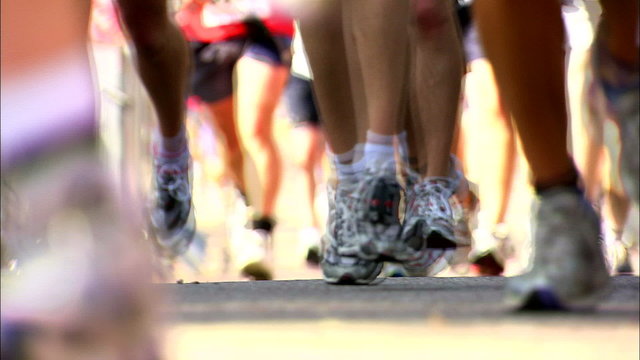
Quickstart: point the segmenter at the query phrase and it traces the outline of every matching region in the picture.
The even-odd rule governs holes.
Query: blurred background
[[[121,186],[134,194],[145,193],[149,185],[150,168],[149,139],[154,122],[152,108],[132,66],[129,51],[123,39],[110,0],[94,0],[92,31],[92,47],[100,93],[100,134],[107,150],[110,169]],[[227,281],[244,279],[235,263],[231,245],[240,228],[244,227],[251,211],[241,205],[223,165],[223,149],[210,119],[196,104],[188,108],[188,130],[193,158],[194,198],[199,235],[206,239],[205,259],[197,270],[183,263],[176,263],[171,276],[162,281]],[[274,134],[283,162],[282,185],[275,212],[279,223],[273,235],[273,266],[275,279],[300,279],[320,277],[319,269],[306,263],[301,231],[307,226],[310,209],[304,198],[304,171],[295,164],[297,148],[293,146],[296,134],[282,100],[274,115]],[[589,147],[589,132],[585,124],[589,106],[585,94],[588,87],[588,52],[599,10],[596,0],[568,2],[565,8],[565,18],[571,50],[568,60],[568,87],[572,119],[572,144],[578,164],[589,163],[585,149]],[[508,225],[510,255],[506,262],[504,275],[519,274],[527,264],[530,226],[529,214],[532,192],[527,179],[527,166],[517,146],[514,178],[504,223]],[[478,121],[469,110],[468,102],[463,100],[460,124],[465,157],[464,162],[465,175],[473,184],[481,184],[492,175],[485,172],[494,165],[492,155],[501,150],[492,137],[500,124]],[[632,261],[634,273],[638,273],[637,236],[637,209],[632,209],[624,236]],[[316,189],[316,211],[324,225],[327,210],[324,183],[330,174],[330,167],[326,157],[318,172],[321,180]],[[460,276],[475,275],[468,265],[450,269],[438,276]],[[250,196],[258,191],[253,179],[251,157],[245,165]],[[598,171],[607,174],[614,165],[604,155],[599,161]],[[606,177],[601,175],[602,183],[600,187],[602,194],[610,185]],[[170,1],[174,9],[180,8],[180,1]],[[605,229],[613,226],[605,223]]]

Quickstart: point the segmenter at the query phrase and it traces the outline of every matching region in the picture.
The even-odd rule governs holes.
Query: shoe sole
[[[182,228],[169,236],[164,236],[156,231],[155,227],[150,226],[151,232],[154,236],[154,242],[161,256],[172,260],[186,253],[194,239],[196,235],[196,221],[194,211],[191,210],[188,218]]]
[[[332,277],[326,275],[323,271],[323,278],[326,283],[334,285],[367,285],[374,281],[382,271],[383,263],[378,263],[369,277],[365,278],[359,278],[351,273],[353,272],[346,271],[338,276]]]
[[[608,284],[590,294],[583,296],[578,299],[570,300],[562,300],[556,291],[550,287],[542,286],[535,287],[525,292],[519,294],[511,293],[507,293],[505,300],[506,305],[518,311],[589,311],[594,309],[598,304],[608,293],[609,288]]]

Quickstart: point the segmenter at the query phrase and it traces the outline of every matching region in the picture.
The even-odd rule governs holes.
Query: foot
[[[409,174],[407,178],[406,203],[403,229],[401,238],[408,250],[404,258],[396,257],[404,261],[405,268],[411,276],[432,276],[443,270],[449,264],[460,249],[470,245],[469,231],[463,209],[455,194],[462,179],[462,175],[457,170],[452,177],[433,177],[422,180],[417,174]]]
[[[473,250],[469,257],[472,271],[476,274],[482,276],[500,276],[503,274],[505,261],[512,253],[511,245],[506,227],[503,223],[492,226],[480,226],[472,232],[473,236]]]
[[[235,252],[236,256],[236,260],[240,268],[241,275],[251,280],[272,280],[273,276],[271,256],[272,252],[272,238],[270,233],[264,230],[258,229],[246,229],[242,232],[243,238],[234,240],[236,249]]]
[[[303,254],[303,255],[308,266],[316,267],[319,266],[322,259],[322,254],[320,248],[320,241],[321,237],[320,233],[318,229],[314,227],[307,227],[300,230],[298,236],[299,249],[300,249],[298,253]]]
[[[195,219],[191,196],[190,167],[190,153],[186,152],[177,158],[168,160],[160,158],[154,159],[154,197],[151,212],[151,224],[154,235],[162,253],[170,258],[174,258],[186,252],[195,234]]]
[[[345,180],[334,188],[330,186],[328,191],[329,199],[329,214],[326,232],[322,240],[324,250],[321,265],[324,280],[331,284],[368,284],[375,280],[381,271],[383,263],[375,259],[368,259],[360,257],[360,243],[358,239],[358,216],[357,207],[361,200],[358,182]]]
[[[536,225],[533,236],[534,250],[532,269],[529,273],[511,279],[507,284],[507,303],[521,309],[540,309],[549,310],[583,308],[593,307],[605,291],[609,277],[600,241],[600,222],[597,214],[581,193],[574,189],[558,187],[547,191],[539,197],[539,204],[535,215]]]
[[[496,250],[489,250],[482,253],[477,254],[473,256],[470,261],[473,272],[480,276],[501,276],[504,271],[504,266],[503,262],[496,253]]]

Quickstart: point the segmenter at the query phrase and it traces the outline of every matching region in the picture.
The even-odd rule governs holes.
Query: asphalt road
[[[610,293],[595,311],[571,313],[559,312],[516,312],[502,304],[502,292],[505,279],[496,277],[437,278],[389,278],[371,286],[331,286],[319,280],[166,284],[158,285],[161,290],[170,294],[173,301],[167,308],[168,325],[166,351],[169,359],[339,359],[356,357],[382,359],[409,357],[417,358],[476,359],[638,359],[640,298],[638,277],[618,277],[613,279]]]
[[[321,280],[302,280],[255,282],[232,282],[164,285],[160,286],[170,291],[174,297],[175,305],[170,313],[175,322],[255,321],[293,319],[322,319],[326,318],[400,321],[416,321],[436,315],[455,321],[480,320],[502,321],[516,319],[532,315],[516,314],[501,302],[505,277],[464,277],[456,278],[436,277],[432,278],[387,278],[374,285],[366,286],[345,286],[327,285]],[[575,320],[631,322],[639,322],[639,277],[618,277],[613,280],[610,294],[603,301],[597,311],[570,316]],[[555,314],[550,317],[565,317],[566,315]]]

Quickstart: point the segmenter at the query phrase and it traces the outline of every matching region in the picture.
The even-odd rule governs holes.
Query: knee
[[[451,19],[453,15],[453,9],[449,6],[451,2],[447,2],[439,0],[415,0],[413,8],[413,21],[412,23],[418,34],[424,37],[433,37],[440,32]]]
[[[257,146],[263,149],[268,149],[274,147],[274,139],[270,128],[264,127],[257,127],[253,132],[252,136],[254,141]]]

